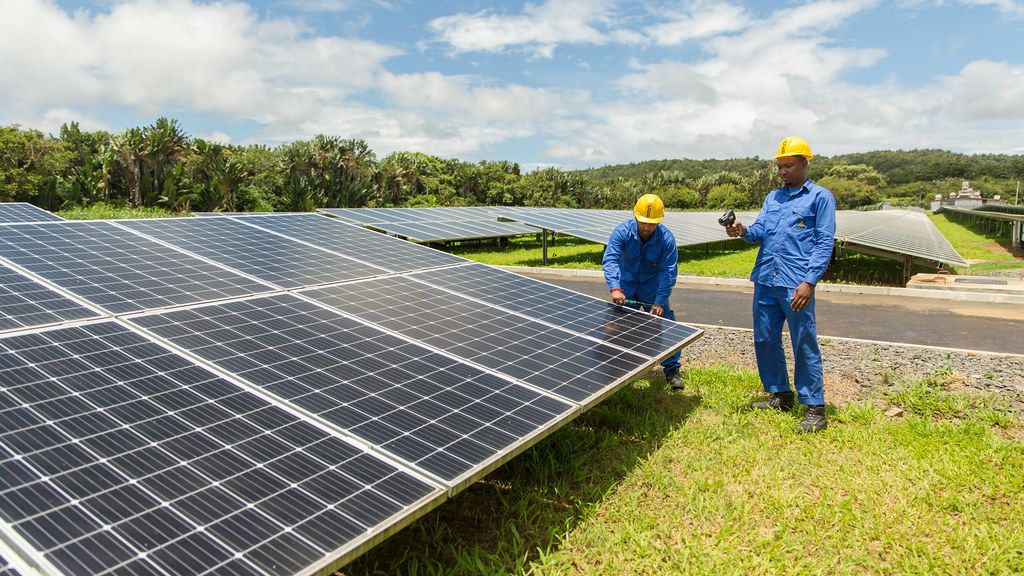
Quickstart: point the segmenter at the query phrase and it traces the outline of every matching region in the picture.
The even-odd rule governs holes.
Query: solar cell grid
[[[607,391],[648,359],[506,311],[437,289],[404,276],[374,279],[344,286],[304,291],[304,295],[415,340],[577,402],[585,403]]]
[[[245,224],[238,219],[210,217],[192,219],[186,218],[121,221],[121,225],[275,285],[287,288],[335,282],[370,276],[387,272],[382,268],[323,250]]]
[[[0,256],[82,298],[115,314],[221,299],[267,291],[270,287],[127,231],[109,222],[91,221],[87,222],[61,222],[38,224],[14,224],[0,227]]]
[[[269,392],[447,481],[453,483],[564,417],[574,407],[463,363],[289,294],[266,297],[134,318],[130,321],[208,360]]]
[[[0,264],[0,331],[40,326],[97,317],[97,313],[68,298],[9,268]]]
[[[27,223],[57,221],[63,221],[64,219],[52,213],[28,203],[0,203],[0,224],[19,223]]]
[[[304,242],[312,243],[328,250],[337,251],[364,262],[370,262],[389,271],[400,272],[467,262],[462,258],[437,250],[413,244],[328,217],[309,214],[310,215],[248,216],[240,220]]]
[[[471,264],[437,271],[424,271],[410,276],[436,286],[453,291],[526,316],[553,324],[652,357],[674,350],[700,334],[699,330],[647,314],[637,312],[572,291],[509,272],[478,264]]]
[[[538,229],[516,222],[506,222],[473,220],[471,221],[412,222],[388,223],[384,222],[367,224],[368,227],[420,242],[438,242],[488,238],[537,233]]]
[[[148,573],[194,574],[213,573],[283,574],[329,564],[386,525],[393,515],[420,505],[439,490],[195,365],[111,321],[0,339],[0,417],[6,424],[0,436],[0,518],[65,574]],[[23,371],[14,383],[2,377],[13,370]],[[132,378],[117,369],[131,369]]]

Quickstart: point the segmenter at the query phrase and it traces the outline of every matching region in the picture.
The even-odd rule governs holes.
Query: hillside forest
[[[175,212],[202,211],[306,211],[321,207],[403,207],[505,205],[626,209],[643,193],[658,193],[672,210],[757,209],[768,191],[780,185],[771,159],[747,158],[721,160],[655,160],[575,171],[547,168],[524,173],[518,164],[502,160],[471,162],[403,150],[379,158],[365,141],[324,135],[271,147],[259,145],[227,145],[189,136],[175,119],[160,118],[150,126],[130,128],[115,134],[102,131],[84,131],[74,122],[63,125],[58,136],[15,125],[0,127],[0,201],[27,201],[50,211],[106,203],[136,207],[156,207]],[[834,191],[839,209],[865,207],[888,201],[895,205],[926,205],[936,195],[958,191],[965,178],[988,199],[996,195],[1013,202],[1019,179],[1024,179],[1024,155],[968,155],[939,150],[881,151],[814,158],[809,170],[810,178]]]

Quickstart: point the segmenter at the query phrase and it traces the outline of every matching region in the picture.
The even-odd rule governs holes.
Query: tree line
[[[644,193],[658,193],[672,209],[758,208],[767,192],[780,185],[772,161],[755,158],[724,160],[662,160],[576,171],[547,168],[523,174],[517,163],[498,160],[473,163],[416,152],[394,152],[379,159],[365,141],[325,135],[272,147],[227,145],[189,136],[175,119],[160,118],[150,126],[130,128],[118,133],[82,130],[76,122],[63,125],[58,136],[16,126],[0,127],[0,201],[26,201],[52,211],[102,202],[185,211],[306,211],[321,207],[366,207],[503,205],[625,209]],[[928,201],[935,193],[959,190],[961,178],[971,178],[986,195],[1011,193],[1015,180],[1024,176],[1024,157],[1001,155],[967,156],[939,150],[869,152],[814,160],[809,175],[835,193],[840,208],[857,208],[888,199],[907,204]]]

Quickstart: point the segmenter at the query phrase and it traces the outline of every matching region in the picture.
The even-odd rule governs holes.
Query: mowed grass
[[[830,410],[830,428],[819,435],[797,435],[793,429],[800,415],[751,412],[747,406],[760,390],[755,373],[719,367],[687,370],[687,391],[673,395],[659,375],[635,382],[344,568],[343,574],[819,574],[1024,574],[1024,531],[1020,516],[1024,506],[1024,444],[1004,438],[1003,428],[993,427],[983,408],[958,410],[954,419],[923,415],[917,408],[929,403],[918,397],[906,403],[907,417],[889,419],[871,405],[858,404]],[[999,424],[1014,427],[1012,419]]]
[[[1010,250],[1010,223],[1003,223],[1001,234],[998,222],[981,220],[976,222],[946,214],[935,214],[930,213],[929,217],[943,235],[963,258],[972,262],[971,266],[957,268],[959,274],[969,274],[993,270],[1024,268],[1024,261]]]

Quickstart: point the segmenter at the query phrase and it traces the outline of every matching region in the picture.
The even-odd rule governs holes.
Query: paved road
[[[1024,307],[1019,304],[1002,304],[959,302],[925,298],[848,294],[821,291],[817,295],[817,319],[819,336],[835,336],[985,351],[1024,354]],[[752,289],[689,287],[683,282],[674,289],[671,300],[678,319],[683,322],[751,328],[751,307]],[[604,298],[608,295],[606,286],[599,280],[556,277],[545,275],[537,278],[581,292]]]

